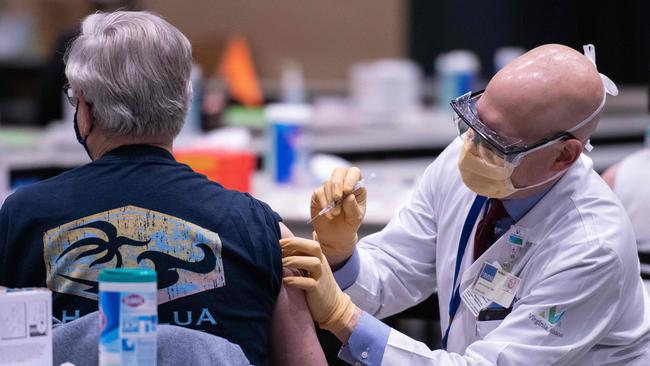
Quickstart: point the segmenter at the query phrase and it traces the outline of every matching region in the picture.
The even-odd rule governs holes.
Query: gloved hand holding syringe
[[[344,194],[342,198],[329,203],[329,204],[319,211],[317,215],[311,218],[307,223],[310,224],[315,220],[320,217],[324,215],[333,209],[341,204],[346,197],[362,188],[365,188],[367,183],[372,180],[376,177],[375,173],[373,171],[367,179],[362,179],[355,184],[350,192],[346,194]]]

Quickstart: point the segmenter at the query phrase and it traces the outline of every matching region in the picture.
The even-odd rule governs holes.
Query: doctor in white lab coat
[[[560,45],[547,45],[531,50],[502,69],[482,92],[467,94],[451,102],[461,135],[426,169],[411,198],[382,231],[357,241],[356,233],[365,211],[365,189],[350,193],[354,184],[362,177],[358,169],[337,169],[329,180],[312,195],[312,216],[333,200],[341,205],[314,222],[314,240],[294,238],[281,241],[285,266],[303,270],[304,276],[284,278],[286,284],[304,289],[313,318],[344,342],[339,357],[353,364],[376,365],[626,365],[650,363],[650,300],[639,277],[639,264],[631,225],[619,201],[593,169],[591,160],[582,153],[599,120],[607,94],[617,94],[616,86],[596,69],[594,46],[585,46],[585,55]],[[438,290],[444,349],[433,350],[376,320],[409,308]]]

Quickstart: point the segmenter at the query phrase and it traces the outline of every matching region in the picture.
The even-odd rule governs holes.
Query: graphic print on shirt
[[[48,288],[59,293],[71,294],[94,300],[98,300],[98,275],[103,268],[143,267],[156,270],[158,278],[158,304],[204,291],[225,286],[225,279],[221,252],[222,244],[218,234],[181,219],[158,212],[133,206],[126,206],[78,219],[45,232],[43,239]]]

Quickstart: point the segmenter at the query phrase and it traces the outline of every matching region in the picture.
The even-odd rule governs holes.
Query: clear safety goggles
[[[601,102],[593,113],[570,129],[565,131],[559,132],[538,141],[527,143],[520,138],[499,134],[481,121],[477,111],[477,102],[485,91],[469,92],[451,101],[451,106],[454,111],[454,122],[458,129],[459,135],[463,136],[469,129],[473,130],[471,137],[475,143],[479,143],[494,152],[508,162],[517,164],[526,155],[534,151],[542,149],[560,141],[575,138],[572,133],[590,122],[600,113],[604,106],[607,94],[618,95],[618,90],[616,86],[607,76],[600,74],[605,93]],[[584,49],[585,55],[595,64],[595,50],[593,45],[585,45]],[[587,141],[585,148],[590,152],[591,146]]]

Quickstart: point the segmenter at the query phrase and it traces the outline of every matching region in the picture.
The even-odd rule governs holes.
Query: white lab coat
[[[511,272],[522,279],[512,312],[502,321],[479,321],[462,302],[452,323],[448,343],[448,351],[434,350],[392,329],[383,358],[382,365],[579,365],[634,364],[645,358],[650,347],[650,300],[641,282],[633,232],[624,210],[609,188],[593,170],[591,160],[583,155],[558,182],[516,225],[526,232],[525,238],[529,243],[519,253],[507,240],[509,231],[493,244],[476,262],[472,263],[473,239],[468,245],[462,262],[460,292],[470,286],[483,262],[511,263]],[[346,291],[357,305],[371,314],[381,318],[397,313],[425,299],[438,288],[442,334],[449,324],[448,311],[460,234],[471,204],[476,196],[463,185],[457,166],[462,141],[456,139],[427,169],[410,199],[382,231],[362,239],[358,246],[361,265],[358,279]],[[553,305],[555,314],[565,311],[561,319],[555,326],[546,321]]]

